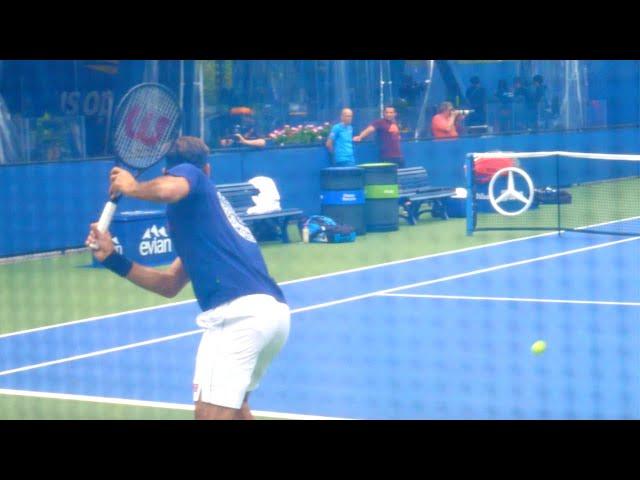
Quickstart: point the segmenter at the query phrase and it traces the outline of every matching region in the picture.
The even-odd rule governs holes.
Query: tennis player
[[[249,392],[256,389],[268,366],[287,341],[290,324],[290,312],[282,291],[271,277],[254,237],[210,180],[211,168],[206,159],[210,149],[197,137],[180,137],[167,156],[167,167],[162,176],[148,182],[138,182],[128,171],[115,167],[110,172],[110,193],[166,204],[170,235],[178,257],[167,270],[157,270],[134,263],[115,251],[110,234],[98,232],[96,223],[92,224],[86,243],[97,243],[99,249],[92,253],[105,267],[141,287],[167,297],[175,297],[190,280],[201,311],[195,322],[205,329],[197,353],[193,385],[196,419],[253,419],[248,403]]]

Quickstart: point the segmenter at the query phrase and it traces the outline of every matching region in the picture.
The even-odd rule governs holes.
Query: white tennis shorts
[[[193,385],[193,399],[215,405],[237,409],[241,407],[246,393],[256,389],[267,368],[288,339],[290,324],[290,311],[288,305],[277,301],[274,297],[262,294],[241,297],[200,314],[196,320],[197,324],[205,329],[197,352]]]

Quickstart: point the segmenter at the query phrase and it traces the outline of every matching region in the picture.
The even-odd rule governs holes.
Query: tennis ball
[[[542,353],[546,350],[547,346],[546,342],[542,340],[538,340],[532,344],[531,349],[532,353],[538,355]]]

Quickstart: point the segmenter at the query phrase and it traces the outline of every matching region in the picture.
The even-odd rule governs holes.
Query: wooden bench
[[[420,216],[425,213],[430,212],[434,218],[448,219],[444,199],[451,197],[455,194],[455,188],[437,187],[429,186],[427,171],[422,167],[412,167],[410,168],[398,169],[399,197],[400,206],[402,207],[401,217],[406,219],[410,225],[415,225],[418,221]],[[429,207],[422,210],[423,206]]]
[[[292,208],[266,213],[252,214],[247,213],[248,208],[253,207],[254,203],[252,197],[259,194],[259,190],[249,183],[236,183],[232,184],[217,185],[218,190],[229,202],[242,221],[250,228],[254,223],[261,222],[268,222],[277,226],[279,230],[282,243],[290,243],[287,227],[290,221],[299,218],[303,213],[302,209]]]

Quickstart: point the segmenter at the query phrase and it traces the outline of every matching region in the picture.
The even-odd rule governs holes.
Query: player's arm
[[[162,271],[140,265],[134,262],[132,267],[126,278],[133,283],[145,289],[169,298],[175,297],[189,281],[188,275],[184,269],[181,259],[177,258],[167,269]]]
[[[371,134],[375,131],[374,127],[370,125],[370,126],[366,127],[360,134],[354,137],[353,136],[353,141],[358,142],[359,142]]]
[[[184,269],[182,262],[179,257],[165,270],[159,270],[144,266],[128,260],[115,252],[113,243],[109,232],[101,233],[97,230],[97,223],[93,223],[90,228],[90,232],[86,240],[86,245],[95,244],[99,247],[93,251],[93,256],[106,267],[140,287],[168,298],[175,297],[189,281],[188,275]]]
[[[138,199],[164,203],[173,203],[178,201],[185,197],[189,194],[190,186],[186,178],[177,176],[166,175],[147,182],[138,182],[129,171],[116,167],[111,170],[110,177],[110,195],[120,194]]]

